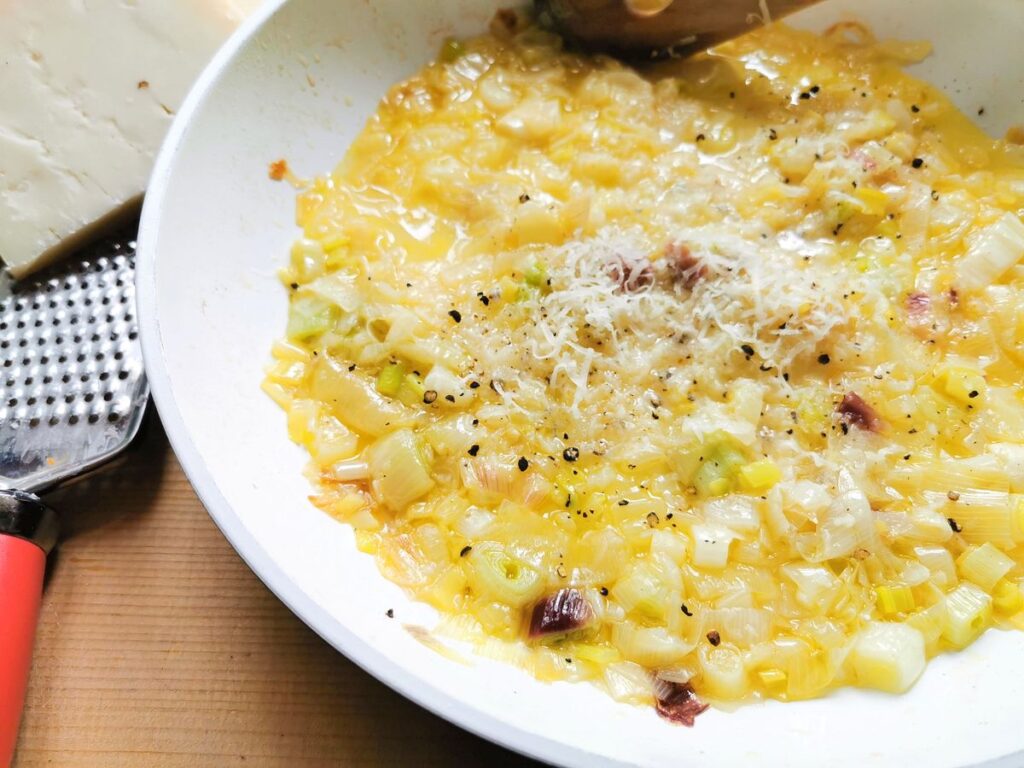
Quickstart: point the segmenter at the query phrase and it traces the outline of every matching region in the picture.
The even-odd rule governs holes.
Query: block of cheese
[[[6,0],[0,3],[0,257],[16,277],[40,267],[136,202],[144,188],[157,149],[191,83],[219,45],[259,0]]]

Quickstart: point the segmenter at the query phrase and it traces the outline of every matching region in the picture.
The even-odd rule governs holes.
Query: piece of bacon
[[[699,281],[707,276],[708,272],[707,266],[700,261],[685,244],[670,242],[665,248],[665,257],[675,282],[682,284],[686,289],[691,290]]]
[[[656,701],[656,709],[658,714],[669,721],[689,727],[693,727],[696,717],[708,709],[709,705],[701,701],[689,683],[679,683],[664,681],[659,681],[657,686],[658,694]]]
[[[641,257],[630,257],[620,254],[616,254],[605,264],[605,272],[617,286],[620,291],[627,293],[635,293],[654,284],[654,273],[652,265],[648,259]]]
[[[875,410],[855,392],[850,392],[845,395],[837,408],[840,417],[845,423],[854,425],[865,430],[877,433],[882,431],[884,423]]]
[[[584,627],[591,621],[594,615],[593,608],[580,590],[573,588],[564,588],[537,603],[532,610],[529,632],[529,638],[535,638],[570,632]]]

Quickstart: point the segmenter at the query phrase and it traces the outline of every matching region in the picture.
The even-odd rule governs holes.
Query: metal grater
[[[137,327],[134,284],[135,225],[89,247],[39,275],[15,283],[4,273],[0,278],[0,488],[40,493],[64,480],[82,474],[112,458],[129,444],[140,427],[148,396]]]

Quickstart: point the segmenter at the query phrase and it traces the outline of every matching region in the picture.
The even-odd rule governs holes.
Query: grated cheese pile
[[[438,60],[391,90],[334,172],[307,184],[297,198],[302,233],[281,276],[291,295],[287,339],[276,344],[264,389],[286,410],[289,435],[310,451],[315,504],[356,529],[359,546],[377,557],[383,573],[443,614],[435,633],[473,642],[482,652],[524,665],[542,679],[590,680],[621,701],[651,704],[669,720],[690,724],[707,701],[808,698],[846,684],[904,692],[936,653],[966,646],[991,626],[1024,626],[1024,394],[1021,390],[1024,332],[1024,152],[984,136],[937,91],[901,72],[928,46],[877,41],[863,27],[844,23],[821,37],[773,25],[693,59],[649,64],[643,70],[571,52],[524,17],[501,14],[489,36],[445,43]]]

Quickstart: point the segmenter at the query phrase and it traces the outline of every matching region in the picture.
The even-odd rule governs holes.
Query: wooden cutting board
[[[261,584],[218,531],[189,486],[154,418],[137,448],[124,463],[49,498],[63,514],[65,540],[51,563],[15,768],[228,767],[524,765],[527,761],[470,735],[406,701],[346,660],[305,626]]]

